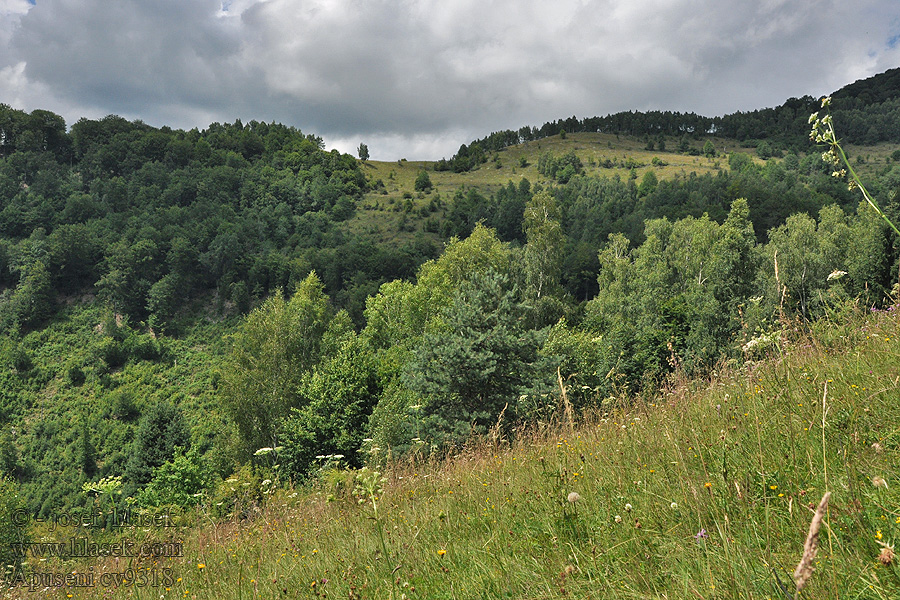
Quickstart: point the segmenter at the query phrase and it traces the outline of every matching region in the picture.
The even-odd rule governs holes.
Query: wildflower
[[[672,510],[676,510],[678,508],[678,504],[677,503],[673,501],[670,505],[670,507]]]
[[[622,517],[619,515],[615,515],[614,520],[617,524],[622,522]]]
[[[888,486],[886,480],[880,476],[876,476],[871,479],[872,483],[876,488],[881,487],[887,490]]]
[[[830,281],[839,279],[848,274],[847,272],[842,270],[833,270],[827,277],[827,281]]]
[[[568,494],[567,498],[568,502],[573,504],[580,500],[581,499],[580,495],[576,492],[573,491]]]
[[[625,504],[624,508],[626,512],[631,512],[633,507],[632,506],[630,503],[626,503],[628,504]]]
[[[877,530],[875,536],[876,540],[881,540],[883,537],[881,530]]]
[[[697,534],[693,535],[698,542],[700,539],[705,539],[709,537],[707,531],[703,528],[701,527]]]
[[[886,566],[892,564],[895,557],[894,549],[892,545],[882,544],[882,548],[877,559]]]
[[[203,563],[198,563],[197,567],[201,570],[205,568],[206,565]]]
[[[710,482],[707,482],[703,484],[706,489],[711,489],[712,485],[712,483]]]
[[[442,548],[437,551],[437,554],[441,557],[442,557],[446,554],[446,550]]]

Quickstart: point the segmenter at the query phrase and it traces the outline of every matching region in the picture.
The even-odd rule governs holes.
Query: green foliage
[[[384,389],[370,417],[366,438],[372,441],[363,444],[362,451],[368,454],[366,462],[374,464],[383,464],[393,458],[403,456],[421,445],[423,433],[422,405],[420,403],[420,396],[405,385],[400,377],[396,375]]]
[[[0,326],[4,329],[34,328],[41,324],[53,314],[55,298],[51,277],[44,263],[39,260],[19,267],[20,280],[12,294],[0,299]]]
[[[757,156],[762,159],[767,160],[773,156],[773,152],[772,148],[767,141],[761,141],[756,148]]]
[[[178,447],[184,448],[190,446],[190,434],[180,410],[169,402],[160,402],[150,407],[139,423],[124,472],[125,484],[124,496],[130,496],[153,479],[154,470],[166,463],[175,453]]]
[[[299,393],[299,407],[293,409],[280,425],[279,442],[284,447],[280,454],[287,473],[296,479],[303,478],[311,468],[317,456],[341,453],[351,467],[359,467],[365,460],[359,453],[372,410],[381,391],[373,354],[360,338],[351,334],[331,356],[301,381]]]
[[[558,292],[563,255],[564,235],[560,223],[561,215],[555,198],[546,190],[533,195],[526,205],[524,213],[524,228],[527,240],[523,254],[523,259],[528,296],[538,299]]]
[[[82,418],[82,423],[76,450],[76,457],[77,464],[83,474],[87,478],[92,478],[95,474],[97,470],[96,453],[96,449],[92,441],[86,418]]]
[[[731,170],[737,173],[753,167],[754,164],[751,156],[742,152],[734,152],[729,155],[729,166]]]
[[[600,401],[613,394],[613,382],[608,376],[615,363],[611,359],[612,349],[607,341],[596,333],[572,327],[562,320],[549,328],[546,339],[540,351],[541,355],[548,358],[559,366],[559,375],[562,379],[567,390],[567,396],[575,410],[580,411],[598,405]],[[531,418],[547,419],[555,414],[558,407],[550,404],[540,398],[530,398],[532,405],[528,412]],[[560,392],[557,387],[554,393]]]
[[[0,478],[7,478],[14,480],[18,478],[20,474],[20,469],[18,451],[8,428],[4,427],[0,433]]]
[[[268,490],[268,485],[263,485],[264,479],[258,470],[250,465],[244,465],[230,476],[219,482],[213,488],[210,499],[210,504],[213,508],[213,514],[218,517],[244,518],[261,505],[265,496],[264,491]]]
[[[636,386],[644,376],[653,381],[679,366],[690,372],[710,366],[722,355],[732,351],[734,337],[741,324],[740,311],[753,289],[752,284],[756,271],[752,253],[755,242],[746,202],[738,200],[733,205],[726,223],[720,226],[706,217],[683,219],[672,223],[664,219],[646,222],[644,243],[632,251],[626,238],[614,234],[600,256],[599,294],[586,305],[586,325],[603,334],[617,359],[611,367]]]
[[[567,183],[573,176],[584,174],[583,164],[574,151],[569,151],[564,156],[557,157],[548,151],[540,156],[537,164],[538,172],[563,184]]]
[[[28,520],[24,505],[18,494],[16,483],[0,475],[0,566],[0,581],[9,581],[19,571],[23,568],[24,557],[21,553],[19,544],[29,543],[29,538],[26,525]]]
[[[426,170],[420,170],[415,180],[414,187],[415,191],[427,192],[431,191],[432,187],[432,183],[428,174]]]
[[[279,294],[272,296],[250,314],[239,330],[231,338],[232,346],[221,374],[223,405],[239,434],[239,455],[245,460],[260,447],[277,447],[277,421],[291,409],[300,405],[299,386],[305,374],[319,362],[322,339],[333,316],[322,283],[312,272],[299,286],[288,302]]]
[[[445,331],[439,334],[426,334],[405,374],[409,387],[426,397],[425,407],[426,435],[438,444],[463,442],[471,433],[485,433],[503,412],[510,421],[515,420],[517,399],[530,379],[538,343],[535,333],[521,329],[524,310],[506,276],[491,270],[483,274],[474,273],[462,283],[444,312]]]
[[[153,470],[153,476],[149,484],[137,494],[136,499],[139,505],[146,507],[172,507],[187,508],[195,506],[205,500],[204,496],[213,483],[213,474],[208,464],[194,447],[185,454],[183,448],[177,447],[172,458]]]

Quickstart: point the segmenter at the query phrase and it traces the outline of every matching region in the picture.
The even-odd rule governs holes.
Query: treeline
[[[5,290],[0,300],[0,328],[36,327],[52,314],[57,296],[93,292],[120,313],[165,330],[185,300],[213,290],[221,303],[243,311],[278,287],[294,287],[312,268],[320,273],[330,293],[358,319],[365,299],[381,282],[412,275],[416,266],[436,251],[426,243],[401,249],[381,247],[361,239],[346,239],[337,224],[353,215],[368,184],[355,158],[323,150],[321,139],[288,126],[255,122],[212,125],[203,131],[162,129],[112,116],[97,120],[80,119],[67,133],[63,118],[46,111],[21,112],[0,104],[0,284]]]
[[[781,151],[804,152],[810,149],[807,122],[809,115],[819,109],[820,99],[809,96],[789,99],[779,107],[734,113],[720,117],[707,117],[695,114],[669,111],[629,111],[580,119],[575,116],[547,122],[538,127],[524,126],[517,130],[503,130],[463,145],[452,158],[439,160],[435,170],[450,170],[461,172],[476,168],[487,161],[488,155],[514,145],[568,133],[596,132],[644,138],[654,142],[668,138],[679,141],[670,150],[687,151],[686,140],[715,136],[735,139],[741,142],[764,140]],[[900,139],[900,69],[892,69],[876,76],[850,84],[833,94],[832,114],[842,125],[843,142],[868,145]]]

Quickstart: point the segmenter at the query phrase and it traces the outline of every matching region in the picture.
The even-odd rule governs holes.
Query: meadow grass
[[[287,597],[382,598],[793,598],[792,573],[800,560],[813,513],[825,492],[832,493],[812,574],[800,598],[896,598],[900,593],[900,571],[884,550],[900,537],[900,326],[895,310],[868,314],[855,312],[812,328],[786,327],[778,354],[741,367],[725,365],[705,380],[675,379],[653,400],[622,399],[570,426],[550,422],[519,431],[512,441],[474,441],[455,455],[390,463],[363,494],[353,471],[332,471],[307,486],[280,489],[263,504],[251,506],[233,518],[215,519],[208,507],[190,515],[184,529],[135,528],[118,533],[136,539],[177,539],[184,542],[184,557],[151,560],[31,561],[34,570],[122,572],[125,568],[172,571],[160,585],[50,589],[41,594],[58,598],[276,598]],[[11,597],[33,597],[34,593],[18,588]],[[36,537],[63,536],[43,529]]]
[[[384,243],[400,243],[413,240],[417,234],[423,233],[425,218],[418,211],[439,197],[446,206],[458,189],[475,188],[487,197],[512,181],[516,186],[525,177],[533,184],[553,185],[537,171],[538,158],[546,152],[559,156],[572,151],[582,160],[586,175],[627,180],[633,174],[624,164],[637,164],[633,172],[639,183],[646,172],[652,171],[660,181],[718,172],[728,168],[729,154],[733,152],[747,153],[758,166],[766,163],[756,156],[755,148],[742,146],[734,139],[709,137],[719,154],[715,157],[693,156],[674,151],[679,140],[674,138],[667,139],[667,151],[646,150],[646,142],[638,138],[599,133],[570,133],[565,138],[554,136],[513,146],[489,155],[488,161],[470,172],[434,171],[434,162],[409,160],[362,162],[361,168],[371,182],[382,181],[385,187],[368,192],[359,203],[357,213],[343,225],[349,233],[369,235]],[[863,162],[856,162],[856,170],[865,176],[877,173],[892,166],[891,154],[899,147],[895,144],[880,144],[876,146],[854,146],[847,149],[855,157],[862,157]],[[414,187],[416,177],[421,170],[427,171],[433,185],[431,192],[419,194]],[[691,145],[698,149],[706,142],[693,140]],[[617,165],[609,169],[603,166],[609,160]],[[441,209],[435,214],[438,218],[443,214]]]

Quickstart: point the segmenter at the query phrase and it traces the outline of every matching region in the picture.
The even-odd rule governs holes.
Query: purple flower
[[[700,539],[704,539],[709,537],[707,532],[705,528],[701,528],[698,532],[698,533],[694,535],[695,538],[698,542]]]

